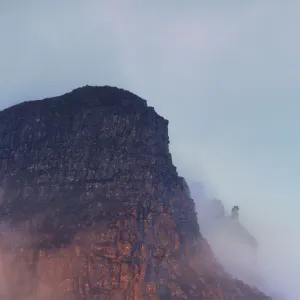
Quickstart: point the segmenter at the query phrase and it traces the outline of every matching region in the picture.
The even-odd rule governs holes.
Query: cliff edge
[[[0,258],[2,299],[58,300],[99,299],[208,299],[238,299],[259,300],[270,299],[258,291],[227,275],[215,259],[208,245],[200,232],[193,199],[183,178],[179,177],[169,152],[168,121],[158,115],[152,107],[147,106],[146,101],[127,91],[112,87],[96,87],[86,86],[61,96],[42,100],[21,103],[0,112],[0,216],[1,223]]]

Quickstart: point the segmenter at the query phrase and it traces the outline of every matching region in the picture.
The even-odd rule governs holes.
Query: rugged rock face
[[[239,281],[233,280],[224,272],[213,256],[208,245],[200,233],[193,202],[184,179],[178,176],[169,152],[168,122],[160,116],[142,99],[127,91],[110,87],[91,87],[87,86],[58,97],[37,101],[25,102],[0,112],[0,160],[1,274],[3,299],[57,300],[62,299],[212,299],[269,299],[262,294]]]

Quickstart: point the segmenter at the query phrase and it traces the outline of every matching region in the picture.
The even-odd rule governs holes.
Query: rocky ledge
[[[0,193],[1,239],[0,250],[2,299],[58,300],[74,299],[162,299],[261,300],[269,298],[258,291],[227,275],[215,259],[199,228],[193,200],[190,196],[188,187],[183,178],[179,177],[169,152],[168,121],[158,115],[152,107],[147,106],[146,101],[127,91],[112,87],[96,87],[86,86],[61,96],[37,101],[24,102],[0,112]]]

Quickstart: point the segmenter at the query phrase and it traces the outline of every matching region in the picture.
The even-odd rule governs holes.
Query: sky
[[[24,101],[60,95],[82,85],[112,85],[127,89],[142,97],[162,115],[170,121],[169,130],[173,159],[181,175],[196,181],[201,181],[210,193],[221,199],[228,207],[239,204],[242,221],[257,238],[260,244],[260,257],[268,278],[286,292],[299,295],[300,289],[297,279],[300,267],[300,201],[300,138],[299,134],[300,128],[300,42],[299,38],[300,18],[300,2],[295,0],[209,1],[192,1],[88,0],[43,1],[39,0],[0,0],[0,109]]]

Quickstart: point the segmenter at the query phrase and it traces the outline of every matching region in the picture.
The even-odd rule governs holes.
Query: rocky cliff
[[[228,276],[216,261],[207,243],[200,233],[193,201],[184,179],[178,176],[169,152],[168,122],[147,105],[146,101],[127,91],[110,87],[93,87],[87,86],[58,97],[22,103],[0,112],[0,195],[1,239],[0,250],[2,299],[58,300],[72,299],[167,299],[237,299],[260,300],[268,298],[258,291]]]

